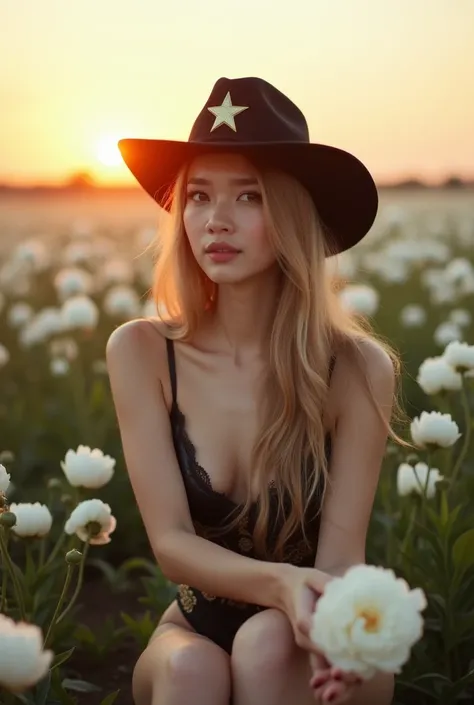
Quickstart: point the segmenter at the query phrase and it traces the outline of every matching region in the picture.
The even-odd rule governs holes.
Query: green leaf
[[[112,705],[120,692],[120,690],[118,690],[108,695],[101,701],[100,705]]]
[[[406,688],[428,696],[431,698],[433,697],[433,691],[418,685],[413,682],[397,679],[397,685],[402,686]]]
[[[68,650],[55,655],[53,659],[51,667],[51,671],[66,662],[70,657],[74,651],[76,647],[72,647],[72,648]]]
[[[454,564],[458,568],[468,568],[474,564],[474,529],[470,529],[462,534],[454,543],[452,552]]]
[[[418,683],[423,680],[434,681],[439,681],[451,685],[452,681],[447,677],[439,673],[424,673],[419,676],[415,677],[413,680],[414,683]]]
[[[127,559],[120,565],[120,571],[126,574],[134,570],[144,569],[148,572],[153,576],[159,571],[157,564],[145,558],[139,557]]]
[[[85,693],[90,692],[99,692],[103,689],[89,682],[78,679],[69,679],[67,678],[62,681],[62,686],[66,689],[71,690],[77,692],[81,692]]]
[[[35,705],[46,705],[46,700],[50,690],[51,678],[51,671],[49,671],[46,677],[36,685],[35,694]]]
[[[81,642],[83,644],[87,643],[90,644],[94,644],[96,641],[96,637],[90,628],[87,625],[81,624],[76,627],[74,634],[74,638]]]
[[[465,675],[454,684],[453,693],[457,695],[461,693],[465,687],[473,683],[474,683],[474,668]]]

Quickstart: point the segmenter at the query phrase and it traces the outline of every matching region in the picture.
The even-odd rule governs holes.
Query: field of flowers
[[[0,702],[38,705],[131,703],[130,682],[133,665],[175,589],[161,574],[151,554],[126,473],[104,360],[105,343],[114,327],[131,318],[154,315],[147,294],[152,272],[152,255],[145,249],[155,232],[140,224],[121,239],[105,228],[71,220],[71,225],[45,238],[30,228],[8,233],[0,250],[0,547],[1,571],[0,644]],[[369,533],[368,562],[388,568],[426,596],[422,637],[416,640],[397,677],[396,705],[450,705],[474,702],[474,404],[474,212],[442,217],[412,217],[401,209],[386,212],[367,241],[339,259],[338,271],[348,282],[341,293],[346,305],[369,316],[376,328],[400,351],[404,367],[403,404],[411,421],[396,429],[415,446],[412,451],[388,444]]]

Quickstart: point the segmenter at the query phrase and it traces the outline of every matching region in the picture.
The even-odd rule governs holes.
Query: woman
[[[308,639],[311,615],[328,579],[365,560],[366,535],[394,404],[398,359],[363,326],[340,307],[326,271],[326,257],[354,246],[368,231],[377,213],[377,192],[370,174],[356,158],[338,149],[310,143],[306,121],[300,110],[276,88],[259,78],[219,79],[194,125],[188,142],[126,139],[118,143],[125,161],[143,188],[168,212],[160,236],[153,291],[161,316],[158,321],[134,320],[113,331],[107,346],[108,369],[130,479],[153,552],[164,575],[179,586],[177,599],[168,607],[133,673],[135,705],[276,705],[320,703],[391,703],[393,675],[382,675],[362,684],[354,675],[334,670]]]

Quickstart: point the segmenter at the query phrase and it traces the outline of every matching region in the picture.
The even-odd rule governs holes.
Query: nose
[[[206,227],[207,232],[215,234],[214,233],[224,232],[228,233],[233,231],[233,225],[231,219],[222,206],[217,205],[212,211],[207,222]]]

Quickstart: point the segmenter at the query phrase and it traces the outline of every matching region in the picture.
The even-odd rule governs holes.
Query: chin
[[[206,271],[206,275],[213,283],[218,284],[238,284],[243,282],[247,280],[252,275],[247,275],[237,274],[230,271],[216,271],[212,272]]]

